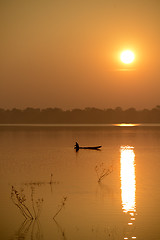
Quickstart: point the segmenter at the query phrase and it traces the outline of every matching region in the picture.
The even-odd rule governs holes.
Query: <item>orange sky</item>
[[[65,109],[92,107],[105,108],[121,106],[122,108],[135,107],[136,109],[151,108],[160,104],[160,62],[159,58],[160,52],[160,0],[136,0],[132,1],[124,0],[83,0],[79,1],[71,0],[64,1],[54,0],[38,0],[32,1],[28,0],[20,1],[2,0],[0,3],[0,24],[1,32],[0,53],[1,51],[0,60],[1,67],[0,76],[0,107],[5,108],[13,108],[38,107],[42,108],[51,107],[59,107]],[[134,63],[128,66],[120,62],[119,54],[125,49],[130,49],[134,51],[136,57]],[[131,71],[124,71],[127,67]]]

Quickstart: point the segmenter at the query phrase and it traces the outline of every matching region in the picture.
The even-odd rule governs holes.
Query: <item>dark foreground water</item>
[[[0,235],[0,239],[6,240],[17,239],[48,240],[52,239],[57,240],[63,239],[72,240],[88,240],[92,239],[103,240],[135,239],[140,240],[160,240],[160,126],[109,126],[105,126],[9,126],[0,126]],[[78,141],[80,145],[88,146],[101,145],[103,146],[100,151],[92,150],[79,150],[77,153],[73,148],[75,141]],[[99,183],[97,180],[104,175]]]

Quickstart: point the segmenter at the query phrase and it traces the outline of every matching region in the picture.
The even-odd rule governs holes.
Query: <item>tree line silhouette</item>
[[[81,109],[63,110],[59,108],[48,108],[44,109],[34,108],[27,108],[23,110],[14,108],[10,110],[0,109],[0,124],[95,124],[118,123],[160,123],[160,105],[157,105],[156,107],[150,110],[146,109],[141,110],[137,110],[134,108],[129,108],[124,111],[121,107],[117,107],[114,109],[110,108],[106,109],[90,108]]]

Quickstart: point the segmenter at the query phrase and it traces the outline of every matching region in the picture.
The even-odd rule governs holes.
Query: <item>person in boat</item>
[[[78,142],[76,142],[75,147],[77,149],[79,149],[79,145]]]

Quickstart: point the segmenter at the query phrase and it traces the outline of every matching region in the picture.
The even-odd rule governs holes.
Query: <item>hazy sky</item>
[[[51,107],[58,107],[65,109],[92,107],[105,108],[121,106],[123,108],[134,107],[138,109],[151,108],[159,104],[160,106],[160,0],[44,0],[0,0],[0,27],[1,31],[0,50],[0,107],[5,108],[13,108],[38,107],[42,108]],[[121,62],[119,55],[125,49],[131,49],[135,54],[135,61],[128,66]]]

